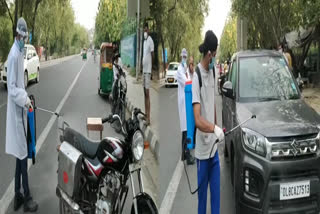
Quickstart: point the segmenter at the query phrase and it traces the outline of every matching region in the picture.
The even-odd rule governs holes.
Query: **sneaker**
[[[27,200],[25,200],[24,205],[24,212],[36,212],[38,208],[38,204],[30,197],[29,196]]]
[[[21,193],[17,193],[16,195],[15,193],[14,200],[14,211],[16,211],[23,205],[24,199],[23,195]]]

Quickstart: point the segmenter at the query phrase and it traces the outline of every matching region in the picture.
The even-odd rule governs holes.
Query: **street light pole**
[[[139,52],[140,46],[140,0],[137,0],[137,36],[136,53],[136,80],[138,80],[138,75],[140,71],[140,50]]]

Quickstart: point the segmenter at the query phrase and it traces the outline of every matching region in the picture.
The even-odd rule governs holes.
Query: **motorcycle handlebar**
[[[139,108],[134,108],[134,115],[137,116],[139,114],[143,114],[141,115],[146,116],[146,114],[142,112]]]

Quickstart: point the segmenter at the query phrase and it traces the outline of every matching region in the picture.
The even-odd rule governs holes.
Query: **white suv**
[[[39,78],[40,66],[39,58],[34,47],[35,46],[29,45],[31,44],[26,44],[24,48],[24,64],[25,76],[24,74],[25,87],[27,87],[29,81],[34,80],[38,83],[39,82]],[[7,60],[4,64],[4,70],[3,68],[1,69],[0,67],[0,82],[4,82],[6,88],[7,84]]]

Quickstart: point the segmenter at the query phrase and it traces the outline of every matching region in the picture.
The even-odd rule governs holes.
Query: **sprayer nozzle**
[[[252,117],[252,119],[256,118],[256,115],[252,115],[251,119]]]

